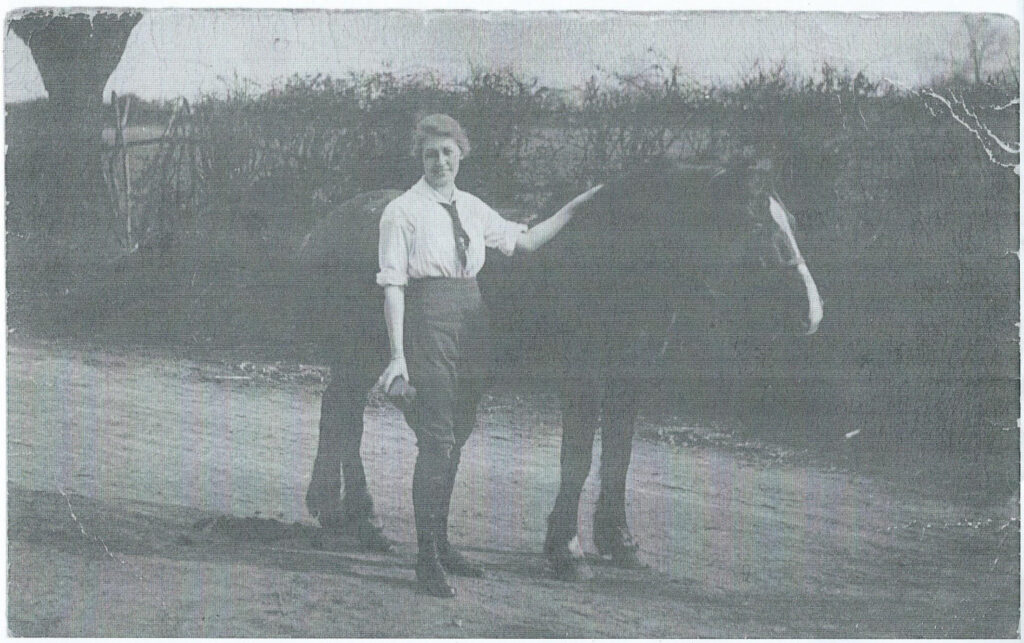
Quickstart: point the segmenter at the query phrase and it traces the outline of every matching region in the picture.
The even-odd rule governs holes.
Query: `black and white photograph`
[[[1020,2],[931,5],[903,0],[884,7],[752,3],[721,9],[699,4],[326,6],[308,8],[8,5],[4,41],[7,634],[12,637],[325,638],[1016,639],[1021,636]]]

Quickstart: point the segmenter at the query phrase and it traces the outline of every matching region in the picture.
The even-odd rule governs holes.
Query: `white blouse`
[[[379,225],[379,261],[380,271],[375,278],[380,286],[394,285],[403,286],[411,279],[430,277],[470,278],[476,276],[484,264],[486,247],[493,247],[510,256],[514,250],[518,236],[528,229],[526,225],[508,221],[478,198],[456,188],[453,197],[459,216],[459,220],[469,237],[466,266],[462,266],[456,246],[451,217],[441,203],[448,202],[422,178],[414,186],[386,206]]]

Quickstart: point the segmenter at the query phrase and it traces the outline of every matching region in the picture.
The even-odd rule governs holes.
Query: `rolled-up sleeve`
[[[403,211],[392,203],[386,207],[380,221],[379,228],[379,271],[376,276],[376,283],[381,286],[395,285],[404,287],[408,282],[409,245],[411,231],[411,224]]]
[[[507,256],[511,256],[514,251],[518,237],[528,229],[527,225],[507,220],[487,205],[480,202],[484,212],[484,241],[486,246],[495,248]]]

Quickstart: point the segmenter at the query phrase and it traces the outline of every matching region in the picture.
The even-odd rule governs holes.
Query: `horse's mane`
[[[567,228],[541,252],[548,262],[576,264],[595,263],[595,270],[627,260],[635,260],[644,248],[659,247],[665,249],[673,245],[691,256],[693,248],[712,255],[718,250],[717,246],[734,235],[742,234],[747,222],[749,173],[742,167],[690,165],[668,160],[659,160],[642,165],[627,175],[612,178],[577,215]]]

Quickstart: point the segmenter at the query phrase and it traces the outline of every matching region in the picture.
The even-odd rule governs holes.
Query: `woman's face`
[[[455,179],[459,169],[459,164],[462,152],[453,138],[440,136],[430,136],[425,139],[422,150],[422,159],[425,177],[428,184],[436,190],[441,191],[454,186]]]

